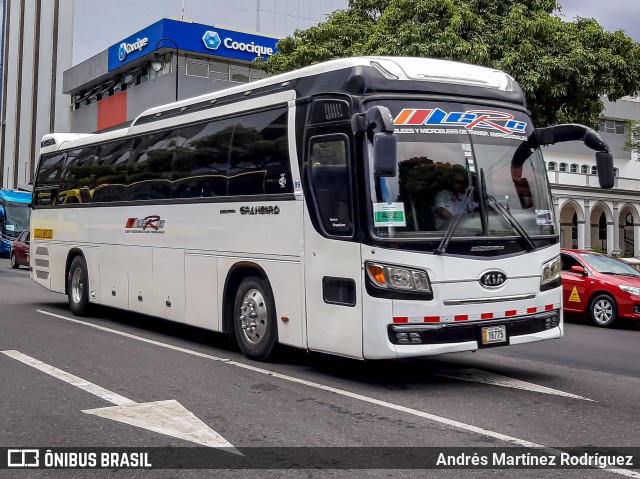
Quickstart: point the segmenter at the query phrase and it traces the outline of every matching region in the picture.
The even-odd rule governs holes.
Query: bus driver
[[[466,178],[464,172],[455,172],[452,177],[448,187],[438,192],[434,199],[435,223],[436,229],[440,229],[447,221],[459,214],[472,212],[478,207],[478,203],[471,198],[464,199],[466,184]]]

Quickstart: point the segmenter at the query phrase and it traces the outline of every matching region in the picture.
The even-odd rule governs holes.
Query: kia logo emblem
[[[480,280],[481,285],[486,288],[496,288],[502,286],[506,282],[507,278],[506,274],[502,272],[498,271],[488,271],[481,275]]]

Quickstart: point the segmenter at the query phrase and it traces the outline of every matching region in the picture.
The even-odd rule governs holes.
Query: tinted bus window
[[[55,154],[41,157],[36,181],[34,199],[35,204],[40,205],[49,205],[54,204],[57,200],[57,194],[64,162],[64,153],[57,153]]]
[[[58,196],[58,204],[72,204],[85,202],[89,195],[92,179],[96,148],[94,146],[85,148],[67,151]]]
[[[224,196],[227,194],[227,180],[229,153],[234,127],[234,121],[229,119],[205,123],[182,128],[177,133],[177,144],[174,157],[172,183],[172,198],[194,198]]]
[[[229,166],[229,176],[228,195],[253,195],[287,193],[291,193],[293,189],[290,171],[287,136],[287,115],[285,109],[279,109],[256,113],[236,118],[236,126],[234,131]]]
[[[125,140],[106,144],[98,146],[94,171],[95,178],[91,187],[91,202],[103,202],[124,201],[126,190],[128,162],[131,155],[132,140]]]
[[[350,178],[348,156],[348,140],[342,136],[318,137],[312,139],[309,155],[309,164],[312,187],[323,227],[328,234],[346,236],[353,234],[352,213],[350,193]]]
[[[156,200],[170,199],[170,188],[173,158],[176,143],[174,131],[165,131],[134,139],[134,145],[131,159],[128,164],[127,183],[125,201]]]

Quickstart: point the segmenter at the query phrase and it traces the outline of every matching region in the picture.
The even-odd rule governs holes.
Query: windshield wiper
[[[531,251],[536,249],[535,245],[527,233],[509,211],[492,195],[486,194],[486,198],[489,200],[488,204],[496,211],[500,214],[505,221],[513,228],[527,244],[527,251]]]
[[[447,230],[444,236],[438,246],[434,251],[433,254],[441,255],[441,254],[445,253],[446,249],[455,230],[463,214],[466,213],[466,208],[460,210],[453,219],[449,225]],[[474,191],[474,185],[468,186],[462,199],[463,205],[468,205]]]

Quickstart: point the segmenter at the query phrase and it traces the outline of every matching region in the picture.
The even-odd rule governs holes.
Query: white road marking
[[[9,351],[2,351],[2,353],[32,367],[74,386],[101,398],[107,401],[120,406],[131,404],[136,404],[135,402],[83,379],[23,354],[18,351],[11,350]]]
[[[493,438],[509,443],[525,447],[540,448],[552,454],[559,455],[562,451],[557,449],[464,423],[403,406],[369,397],[360,394],[278,373],[228,359],[218,357],[179,347],[90,323],[42,310],[35,310],[40,313],[114,334],[188,354],[220,362],[291,382],[304,385],[361,401],[419,417],[459,429]],[[631,470],[621,469],[602,469],[606,471],[631,478],[640,479],[640,473]]]
[[[464,369],[446,373],[442,372],[437,373],[438,376],[454,379],[472,382],[476,382],[491,385],[530,391],[540,393],[553,395],[588,401],[597,402],[591,399],[570,393],[543,386],[481,370],[475,369]]]
[[[232,445],[193,414],[176,400],[160,401],[145,403],[138,403],[76,376],[14,350],[0,352],[23,363],[112,403],[117,406],[86,410],[82,412],[128,424],[209,447],[220,448],[236,454],[241,454]]]
[[[90,414],[128,424],[209,447],[225,449],[236,454],[240,454],[232,445],[193,414],[176,400],[169,400],[144,403],[137,403],[132,405],[83,410],[84,413]]]

